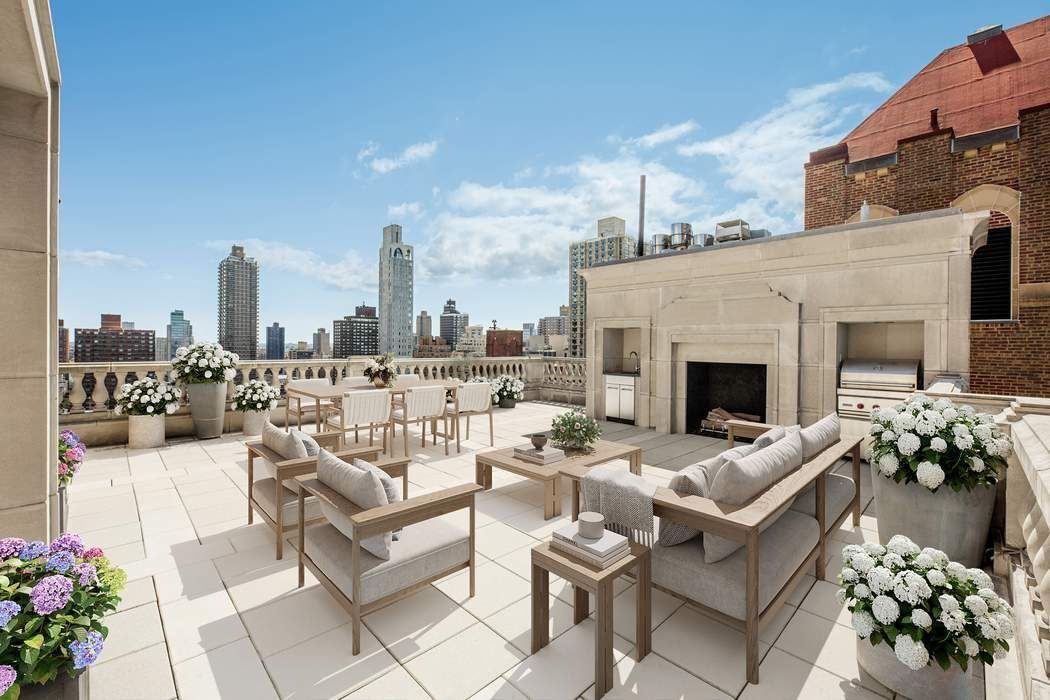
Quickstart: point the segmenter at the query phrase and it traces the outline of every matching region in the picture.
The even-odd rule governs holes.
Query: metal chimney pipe
[[[639,211],[638,231],[637,252],[638,257],[644,256],[645,252],[645,239],[644,234],[645,212],[645,195],[646,177],[643,173],[640,177],[640,188]]]

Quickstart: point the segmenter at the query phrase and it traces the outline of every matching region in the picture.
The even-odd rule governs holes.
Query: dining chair
[[[470,415],[488,414],[490,438],[490,446],[494,446],[493,416],[492,411],[491,386],[489,382],[479,382],[475,383],[463,383],[458,386],[452,401],[447,403],[446,410],[452,417],[455,436],[457,453],[461,451],[460,446],[461,437],[460,416],[466,416],[466,439],[469,440],[470,424]]]
[[[304,405],[304,397],[288,394],[286,402],[286,431],[291,429],[291,417],[296,417],[298,429],[302,430],[302,419],[304,415],[314,416],[316,411],[321,411],[323,418],[333,405],[333,401],[326,399],[320,401],[319,405],[312,399],[306,397]],[[298,389],[309,391],[313,389],[331,387],[331,381],[326,378],[313,378],[309,379],[291,379],[285,385],[286,393]]]
[[[393,407],[390,420],[392,441],[396,434],[396,426],[400,424],[403,428],[403,440],[406,457],[408,453],[408,424],[420,423],[422,432],[421,445],[426,447],[426,422],[442,419],[445,454],[448,455],[448,424],[446,408],[446,387],[442,385],[409,387],[405,392],[404,404]]]
[[[369,429],[369,445],[374,445],[374,433],[377,428],[382,428],[382,442],[384,453],[387,448],[387,433],[390,423],[392,401],[390,390],[356,390],[344,392],[338,412],[333,412],[327,419],[326,425],[341,432],[345,436],[348,431],[354,429],[355,445],[359,440],[359,430],[363,425]]]

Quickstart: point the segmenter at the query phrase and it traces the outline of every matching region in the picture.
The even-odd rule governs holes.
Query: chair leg
[[[456,448],[457,454],[461,452],[460,433],[460,422],[459,415],[455,413],[454,418],[454,428],[456,439]]]
[[[449,454],[448,423],[447,414],[446,416],[443,416],[444,431],[444,452],[447,457]],[[435,445],[436,443],[436,437],[435,439]]]
[[[468,414],[466,418],[466,439],[469,440],[470,438],[470,415]]]
[[[494,446],[494,435],[493,418],[493,414],[490,406],[488,413],[489,422],[490,440],[490,446]]]
[[[369,447],[374,446],[374,429],[372,425],[370,425],[369,428]]]
[[[409,456],[408,431],[408,426],[407,422],[403,424],[403,438],[405,458]]]
[[[357,425],[356,424],[354,428],[355,438],[355,443],[356,445],[359,441],[359,429]]]
[[[421,447],[424,448],[426,447],[426,426],[427,422],[425,419],[420,421],[421,431]]]

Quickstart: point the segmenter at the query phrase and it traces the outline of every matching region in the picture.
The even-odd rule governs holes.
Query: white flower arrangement
[[[843,587],[838,593],[852,614],[852,626],[859,637],[867,639],[874,645],[885,642],[892,646],[899,661],[912,670],[921,670],[934,660],[946,671],[954,660],[964,671],[970,663],[992,664],[1009,650],[1008,640],[1013,636],[1013,620],[1010,606],[994,592],[991,578],[982,569],[969,569],[949,560],[944,552],[931,548],[921,549],[905,536],[895,535],[880,553],[871,546],[848,545],[842,549],[843,567],[838,580]],[[857,573],[872,562],[865,577]]]
[[[491,392],[493,404],[497,404],[503,399],[524,400],[524,382],[509,375],[501,375],[491,380]],[[480,379],[477,381],[484,381],[484,379]]]
[[[271,410],[277,407],[280,396],[279,388],[273,387],[260,379],[252,379],[245,384],[238,385],[235,389],[231,406],[232,410],[242,412]]]
[[[880,409],[873,414],[871,428],[872,439],[871,462],[884,477],[907,483],[916,482],[934,492],[944,484],[956,491],[993,485],[1006,465],[1006,460],[1012,450],[1012,441],[996,426],[991,415],[977,413],[969,406],[958,407],[945,398],[933,401],[921,393],[914,395],[906,402],[893,407]]]
[[[209,383],[221,383],[232,381],[236,376],[236,367],[240,357],[235,353],[224,350],[219,343],[197,343],[192,345],[179,347],[172,362],[174,376],[182,384]]]
[[[386,354],[369,359],[363,372],[363,376],[374,382],[378,379],[383,384],[391,386],[396,382],[397,374],[397,365],[391,352]]]
[[[168,382],[148,377],[129,383],[123,384],[115,394],[116,405],[113,412],[133,416],[147,416],[173,414],[178,410],[180,401],[180,393],[177,388]]]

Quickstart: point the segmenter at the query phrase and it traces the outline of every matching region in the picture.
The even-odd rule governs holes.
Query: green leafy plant
[[[551,439],[553,443],[563,448],[584,450],[588,448],[600,438],[601,430],[597,422],[579,411],[573,410],[555,417],[552,422]]]

